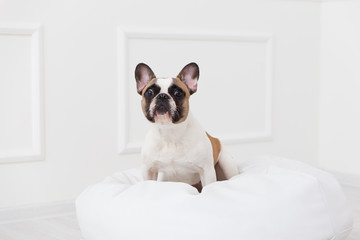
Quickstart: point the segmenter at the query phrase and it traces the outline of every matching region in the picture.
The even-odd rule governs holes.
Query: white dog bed
[[[205,187],[200,195],[194,187],[183,183],[143,181],[139,170],[129,170],[117,173],[100,183],[89,187],[78,197],[76,204],[78,220],[84,240],[143,240],[147,239],[162,240],[198,240],[202,239],[211,240],[266,240],[344,240],[351,230],[352,224],[351,214],[341,189],[334,177],[327,173],[299,162],[275,157],[262,157],[253,160],[239,163],[240,174],[227,181],[213,183]]]

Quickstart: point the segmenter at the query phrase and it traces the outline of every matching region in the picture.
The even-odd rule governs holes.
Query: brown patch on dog
[[[190,92],[187,86],[178,78],[173,78],[173,83],[182,89],[186,94],[185,100],[186,99],[188,100],[190,96]]]
[[[146,112],[149,107],[149,106],[151,102],[147,101],[145,97],[144,96],[145,93],[147,89],[155,83],[157,79],[155,78],[153,78],[144,88],[142,91],[142,99],[141,103],[143,112],[146,117]]]
[[[178,78],[173,78],[173,83],[184,91],[185,95],[184,99],[183,99],[181,104],[182,118],[178,121],[175,123],[180,123],[184,121],[187,117],[189,112],[189,104],[190,92],[187,86]]]
[[[144,97],[144,94],[148,88],[154,84],[157,80],[156,78],[152,78],[148,84],[146,85],[142,91],[142,97]]]
[[[207,135],[211,143],[213,151],[214,164],[215,166],[218,160],[219,156],[219,155],[221,151],[221,144],[219,140],[219,139],[213,137],[206,132]]]

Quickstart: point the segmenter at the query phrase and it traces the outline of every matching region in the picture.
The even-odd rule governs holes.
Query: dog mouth
[[[155,115],[164,115],[169,114],[169,110],[164,104],[160,104],[156,106],[155,111]]]
[[[156,104],[154,111],[154,118],[155,122],[159,123],[160,124],[167,124],[172,121],[172,118],[170,112],[170,108],[168,104],[160,102],[161,103]]]

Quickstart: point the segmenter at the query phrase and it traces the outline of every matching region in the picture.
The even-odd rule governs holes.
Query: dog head
[[[135,76],[137,88],[137,92],[142,96],[142,109],[146,118],[151,122],[164,125],[165,124],[175,124],[183,122],[187,118],[189,110],[189,96],[196,92],[199,75],[199,66],[195,63],[190,63],[182,69],[176,78],[157,78],[149,66],[143,63],[141,63],[136,66],[135,72]]]

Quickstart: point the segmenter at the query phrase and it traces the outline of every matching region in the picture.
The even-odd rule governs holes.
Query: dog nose
[[[160,93],[157,98],[160,100],[166,100],[170,99],[170,96],[169,95],[164,93]]]

